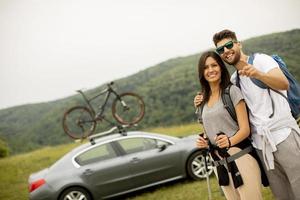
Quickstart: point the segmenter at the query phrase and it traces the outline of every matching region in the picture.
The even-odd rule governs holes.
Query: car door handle
[[[87,176],[94,174],[92,173],[94,173],[93,170],[89,169],[87,169],[82,173]]]
[[[137,163],[141,161],[142,160],[136,157],[135,157],[133,158],[132,158],[131,162],[133,163]]]

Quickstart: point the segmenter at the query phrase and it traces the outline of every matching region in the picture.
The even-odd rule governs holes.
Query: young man
[[[235,33],[229,30],[224,30],[215,34],[213,39],[217,52],[225,62],[235,67],[237,71],[231,76],[231,81],[236,84],[237,76],[239,72],[239,85],[246,102],[249,109],[249,115],[253,144],[261,160],[265,165],[266,170],[272,192],[278,200],[300,200],[300,130],[295,120],[292,116],[289,105],[286,99],[270,89],[270,95],[267,89],[262,89],[254,84],[250,78],[254,78],[260,80],[271,88],[286,94],[289,84],[287,79],[280,69],[276,61],[270,56],[263,54],[256,54],[253,61],[253,65],[248,64],[249,56],[245,55],[242,50],[242,45],[237,39]],[[202,101],[198,94],[194,100],[196,106]],[[272,109],[272,99],[274,103],[274,107]]]

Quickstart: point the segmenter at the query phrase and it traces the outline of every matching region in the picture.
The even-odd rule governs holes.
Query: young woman
[[[257,161],[255,153],[251,146],[251,142],[248,138],[250,131],[246,106],[240,90],[235,86],[230,84],[230,76],[225,65],[219,55],[212,51],[203,53],[199,61],[198,70],[200,83],[202,87],[202,95],[197,95],[194,100],[194,104],[197,105],[201,102],[203,127],[205,131],[205,138],[200,136],[196,143],[199,148],[209,148],[212,157],[217,168],[219,182],[224,192],[227,200],[248,200],[253,199],[258,200],[262,199],[261,186],[262,181],[260,167]],[[224,107],[221,96],[225,89],[230,86],[229,93],[235,109],[237,120],[235,121]]]

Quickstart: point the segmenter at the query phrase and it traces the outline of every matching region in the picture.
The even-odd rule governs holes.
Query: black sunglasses
[[[225,44],[217,48],[216,47],[216,52],[219,54],[223,54],[224,52],[224,50],[225,46],[228,50],[229,49],[233,48],[233,46],[235,42],[236,41],[230,41]]]

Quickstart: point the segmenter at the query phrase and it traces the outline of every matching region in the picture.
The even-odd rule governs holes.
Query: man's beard
[[[235,51],[234,54],[234,59],[230,62],[229,62],[224,59],[223,61],[230,65],[236,65],[239,61],[241,56],[241,52],[239,51]]]

